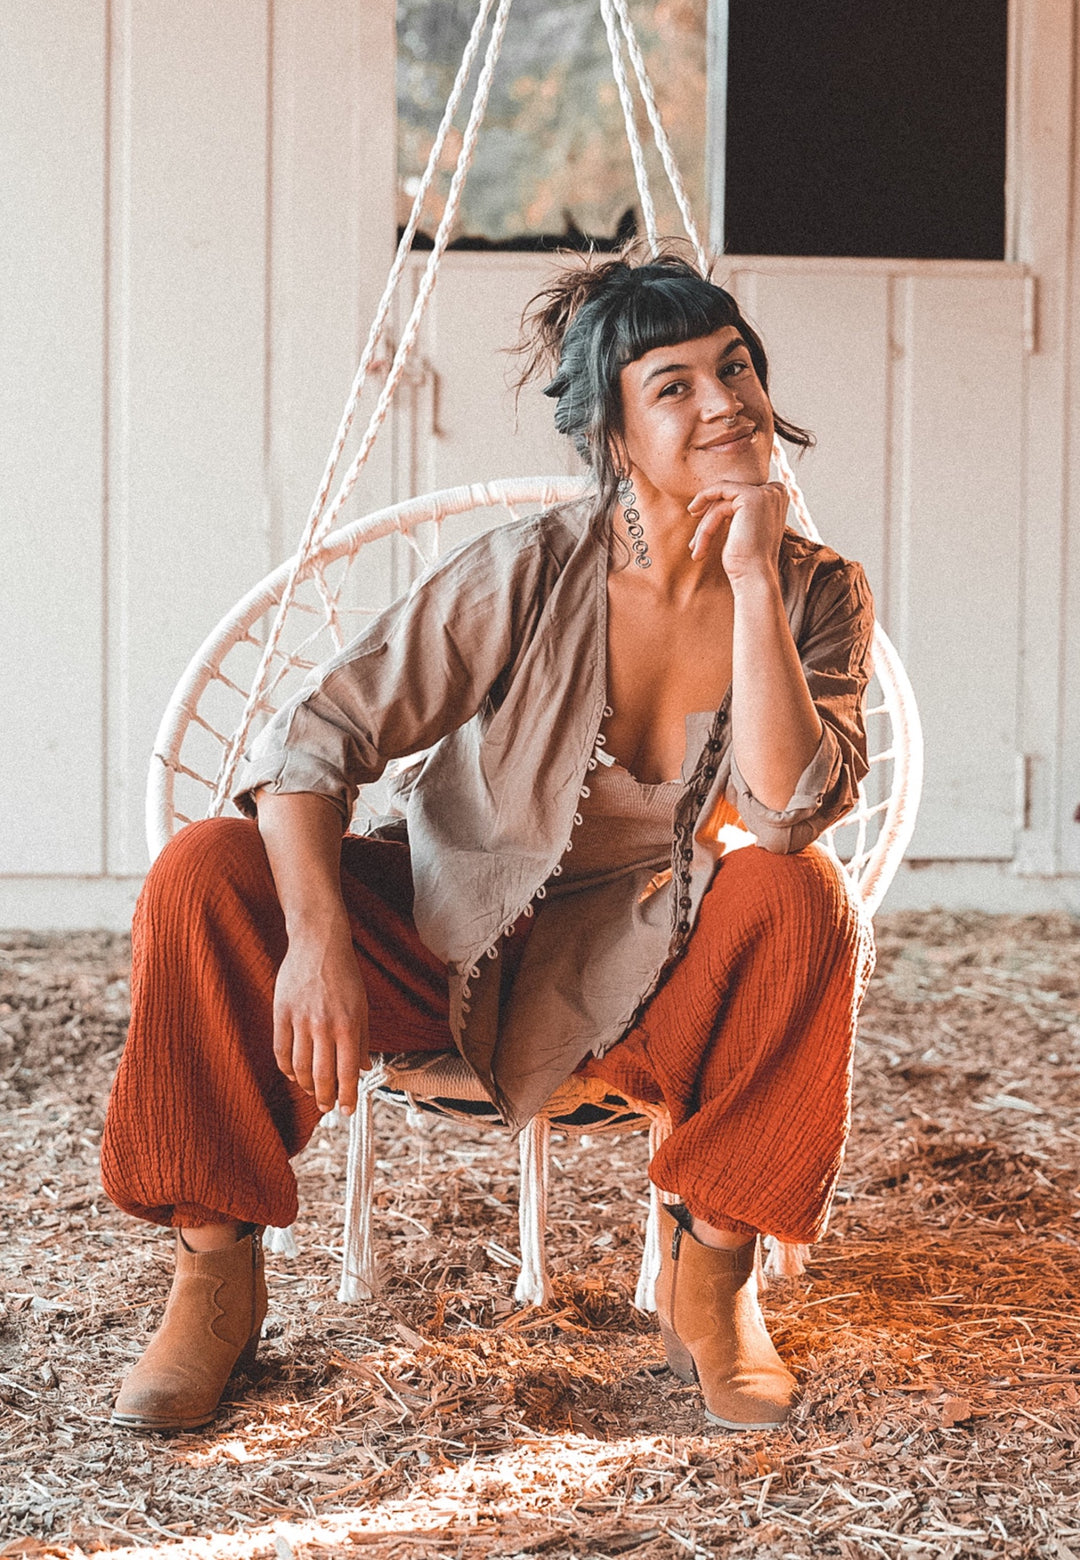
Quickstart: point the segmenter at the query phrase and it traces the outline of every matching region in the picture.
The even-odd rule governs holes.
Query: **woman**
[[[809,437],[773,414],[764,349],[729,295],[671,252],[640,264],[629,257],[565,273],[539,299],[531,321],[532,369],[553,359],[557,427],[574,439],[596,478],[591,498],[493,531],[451,554],[339,655],[268,725],[246,757],[236,802],[258,821],[216,820],[187,827],[155,862],[136,913],[132,1029],[113,1091],[102,1149],[105,1188],[127,1212],[178,1227],[176,1276],[163,1324],[120,1392],[114,1422],[144,1428],[191,1428],[211,1418],[231,1369],[253,1357],[266,1307],[259,1234],[296,1216],[296,1188],[289,1161],[332,1105],[351,1112],[370,1053],[460,1048],[514,1127],[526,1122],[576,1067],[670,1108],[674,1130],[649,1167],[653,1181],[682,1200],[666,1213],[658,1309],[670,1367],[701,1384],[709,1420],[736,1429],[781,1424],[794,1400],[794,1380],[771,1344],[757,1302],[757,1235],[810,1243],[822,1233],[846,1135],[854,1019],[872,958],[868,934],[833,861],[812,841],[851,806],[867,763],[860,705],[869,667],[873,607],[861,568],[785,530],[786,494],[767,479],[774,429],[798,445]],[[343,837],[359,785],[377,778],[391,759],[427,750],[403,780],[400,819],[370,837]]]

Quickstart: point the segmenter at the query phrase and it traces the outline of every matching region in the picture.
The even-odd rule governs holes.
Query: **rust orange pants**
[[[872,962],[872,942],[831,861],[815,848],[788,857],[747,846],[719,864],[685,954],[645,1010],[641,1022],[602,1059],[589,1059],[584,1069],[632,1097],[667,1103],[675,1129],[649,1166],[654,1183],[681,1196],[691,1212],[722,1228],[769,1233],[791,1242],[813,1242],[823,1231],[848,1129],[851,1063],[856,1012]],[[278,1071],[272,1048],[272,991],[286,945],[284,922],[256,824],[222,819],[188,825],[161,854],[148,876],[133,922],[132,1023],[109,1103],[102,1147],[102,1179],[110,1198],[126,1212],[160,1223],[191,1226],[227,1218],[284,1227],[297,1216],[297,1189],[289,1159],[305,1146],[320,1116],[313,1099]],[[407,848],[402,844],[348,837],[343,842],[342,883],[369,1000],[372,1048],[386,1053],[451,1049],[446,969],[421,942],[411,919],[412,882]]]

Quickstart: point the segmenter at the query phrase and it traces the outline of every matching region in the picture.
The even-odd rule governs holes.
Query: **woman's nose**
[[[711,385],[703,397],[700,410],[704,420],[736,416],[742,409],[743,404],[733,389],[725,384],[717,383]]]

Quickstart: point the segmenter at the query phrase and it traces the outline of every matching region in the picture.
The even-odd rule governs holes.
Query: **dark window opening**
[[[966,0],[963,5],[920,0],[729,0],[723,231],[726,252],[740,254],[1002,260],[1005,253],[1006,108],[1008,0]]]

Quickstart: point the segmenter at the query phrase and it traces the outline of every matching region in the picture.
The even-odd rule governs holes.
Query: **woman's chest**
[[[687,713],[718,709],[731,682],[733,611],[730,595],[718,594],[680,609],[609,590],[607,624],[607,700],[612,712],[603,727],[607,749],[642,781],[652,783],[673,779],[679,774],[685,751]]]

